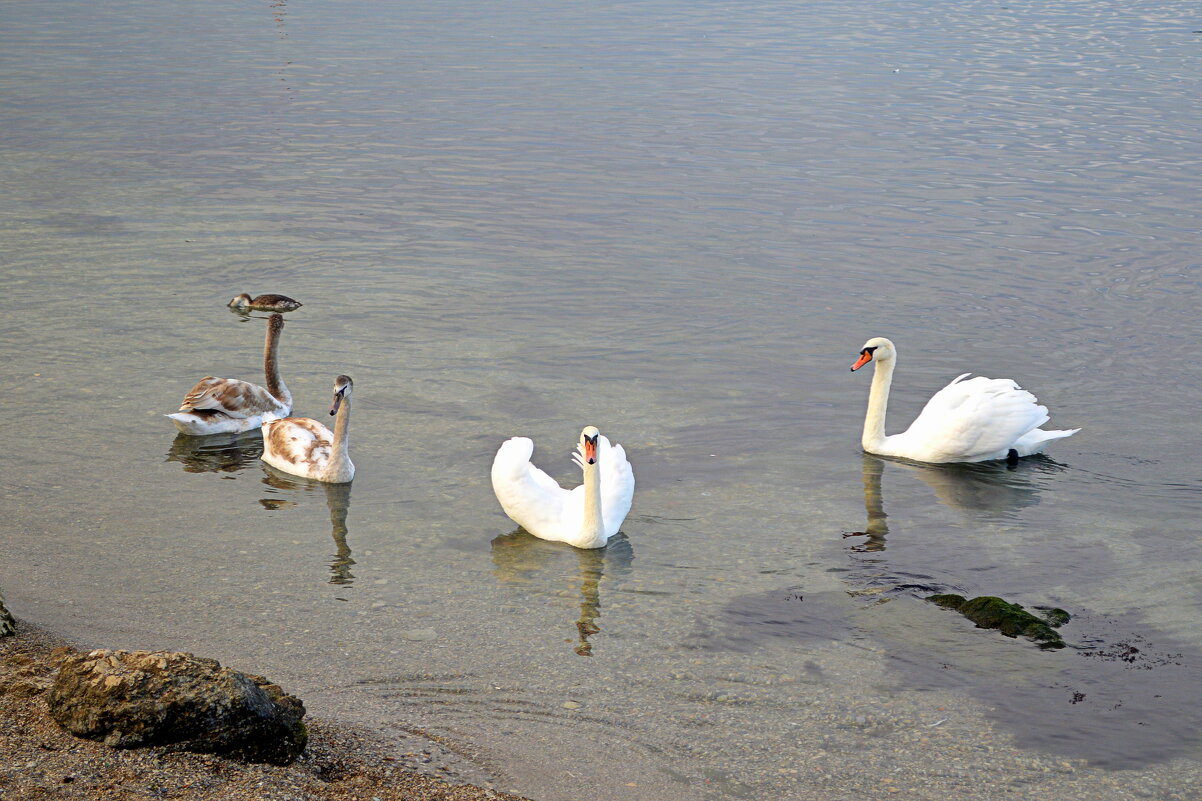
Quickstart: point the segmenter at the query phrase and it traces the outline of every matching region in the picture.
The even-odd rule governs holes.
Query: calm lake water
[[[457,743],[468,776],[544,799],[907,798],[1039,797],[1196,797],[1202,772],[1202,559],[1198,333],[1202,116],[1197,5],[1159,2],[637,2],[153,2],[0,4],[0,266],[0,402],[6,419],[0,585],[14,613],[92,645],[188,649],[276,679],[322,715],[394,731],[419,728]],[[287,318],[280,359],[299,414],[324,418],[337,373],[355,378],[352,454],[359,472],[349,492],[291,480],[261,465],[259,436],[188,440],[162,418],[204,374],[260,380],[264,315],[232,315],[224,304],[237,293],[285,292],[306,304]],[[929,467],[863,456],[858,445],[870,376],[847,371],[865,338],[889,335],[901,351],[888,430],[901,431],[933,391],[963,371],[1016,379],[1052,409],[1052,426],[1084,430],[1022,466]],[[581,426],[592,423],[627,449],[639,483],[623,537],[603,552],[582,552],[515,534],[488,485],[491,456],[507,436],[533,436],[537,462],[566,484],[580,480],[569,456]],[[1070,611],[1060,652],[1004,637],[921,600],[940,591]]]

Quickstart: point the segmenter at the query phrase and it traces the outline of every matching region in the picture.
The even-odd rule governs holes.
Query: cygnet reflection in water
[[[218,472],[233,473],[257,463],[263,451],[263,445],[259,430],[236,434],[220,434],[205,436],[192,436],[181,433],[177,434],[170,447],[165,460],[182,463],[184,471],[191,473]]]
[[[261,463],[264,471],[263,483],[271,488],[291,493],[300,491],[312,496],[320,489],[324,494],[330,517],[331,533],[336,549],[330,564],[331,576],[328,583],[338,585],[351,585],[355,578],[350,568],[356,564],[349,546],[347,521],[352,483],[336,484],[293,476]],[[294,506],[294,502],[277,498],[261,498],[260,503],[267,509],[274,510]]]
[[[632,547],[625,535],[620,533],[611,538],[607,546],[600,549],[579,549],[559,543],[542,540],[518,528],[515,532],[495,537],[491,543],[494,574],[502,584],[523,589],[535,595],[563,596],[562,587],[566,584],[579,591],[579,616],[575,623],[577,634],[575,653],[591,657],[593,646],[589,638],[601,631],[597,621],[601,615],[601,582],[608,574],[609,582],[630,574],[634,557]]]

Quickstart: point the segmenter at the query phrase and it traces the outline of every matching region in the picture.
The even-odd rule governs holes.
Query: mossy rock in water
[[[957,594],[932,595],[926,599],[942,607],[958,611],[981,628],[997,629],[1003,634],[1010,637],[1024,636],[1039,643],[1041,648],[1052,649],[1065,647],[1064,639],[1053,629],[1070,620],[1070,615],[1062,609],[1049,609],[1043,619],[1027,611],[1020,605],[1008,602],[1001,598],[992,596],[982,596],[969,600]]]

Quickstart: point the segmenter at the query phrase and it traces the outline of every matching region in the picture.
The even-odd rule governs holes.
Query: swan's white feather
[[[506,514],[528,532],[541,539],[566,542],[581,547],[598,547],[583,544],[580,539],[584,515],[585,492],[582,485],[568,491],[530,461],[533,451],[533,441],[525,437],[514,437],[503,443],[495,456],[491,472],[494,491]],[[604,434],[598,437],[598,455],[604,541],[616,534],[630,509],[634,488],[633,471],[621,446],[613,446]],[[579,465],[582,457],[579,444],[572,458]]]
[[[602,510],[607,539],[617,533],[631,507],[633,497],[635,482],[632,468],[621,445],[610,445],[609,440],[602,435],[599,440],[601,457],[601,476]]]
[[[264,423],[279,419],[289,412],[285,409],[277,413],[261,414],[248,417],[232,417],[220,411],[212,410],[201,410],[171,413],[166,415],[182,433],[196,436],[223,433],[240,433],[260,428]]]
[[[896,455],[928,462],[972,462],[1006,458],[1012,448],[1020,457],[1040,452],[1050,440],[1072,435],[1077,429],[1066,431],[1042,431],[1037,428],[1049,420],[1048,409],[1010,379],[991,379],[980,376],[966,380],[969,372],[959,376],[932,396],[908,430],[903,433],[886,438],[887,455]]]

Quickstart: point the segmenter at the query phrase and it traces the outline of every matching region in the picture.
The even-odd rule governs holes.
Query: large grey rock
[[[15,620],[4,605],[3,597],[0,595],[0,637],[10,636],[16,633]]]
[[[86,653],[72,653],[63,657],[54,683],[47,696],[48,709],[55,720],[76,736],[98,740],[118,749],[162,744],[180,750],[219,754],[244,761],[289,764],[303,751],[308,736],[301,720],[306,711],[302,702],[260,676],[250,676],[222,667],[217,661],[177,652],[161,652],[96,650]]]

